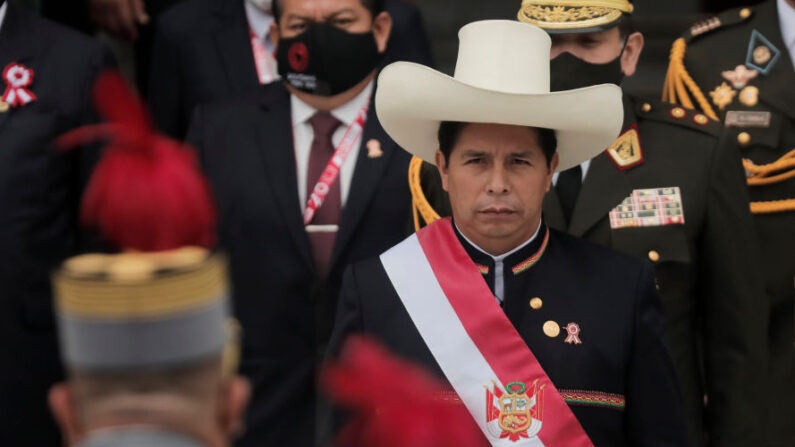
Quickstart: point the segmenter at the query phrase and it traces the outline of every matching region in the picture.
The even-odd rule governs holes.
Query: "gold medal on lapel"
[[[759,89],[754,86],[747,86],[740,92],[739,96],[739,100],[742,104],[746,106],[751,107],[755,106],[758,102]]]
[[[0,100],[0,113],[2,113],[7,112],[10,108],[10,106],[7,102]]]
[[[722,111],[727,105],[731,104],[737,92],[730,86],[725,82],[724,82],[709,93],[712,98],[712,102]]]
[[[610,145],[606,151],[615,165],[620,170],[626,170],[643,163],[644,159],[638,136],[637,125],[634,125],[621,135]]]

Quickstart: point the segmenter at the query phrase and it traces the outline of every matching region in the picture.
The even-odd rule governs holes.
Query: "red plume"
[[[83,197],[81,219],[84,225],[99,228],[105,237],[120,248],[144,251],[167,250],[189,245],[209,246],[214,242],[215,210],[208,183],[199,170],[194,150],[183,144],[156,133],[148,113],[141,100],[117,71],[107,71],[100,75],[94,87],[94,99],[97,109],[108,124],[83,127],[67,133],[56,141],[57,147],[68,148],[100,140],[109,140],[104,155],[97,165]]]
[[[337,404],[353,411],[352,418],[339,434],[337,445],[349,447],[481,447],[489,445],[463,404],[444,399],[442,393],[444,386],[428,373],[417,366],[393,356],[375,342],[362,337],[351,337],[346,344],[340,362],[326,366],[321,373],[321,384]]]

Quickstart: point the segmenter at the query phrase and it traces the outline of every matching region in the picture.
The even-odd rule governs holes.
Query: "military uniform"
[[[744,159],[755,226],[762,255],[761,263],[765,276],[767,293],[770,299],[769,340],[770,372],[767,381],[768,387],[757,391],[766,397],[766,420],[770,446],[795,446],[795,426],[791,423],[795,410],[795,359],[793,321],[795,310],[795,253],[795,110],[795,71],[789,51],[783,41],[776,1],[770,0],[758,6],[731,10],[693,26],[683,37],[675,42],[664,93],[664,99],[698,109],[723,121],[726,127],[725,143],[730,151],[739,153]]]

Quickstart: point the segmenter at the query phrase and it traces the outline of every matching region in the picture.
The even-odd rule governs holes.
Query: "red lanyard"
[[[255,34],[253,30],[250,29],[250,37],[259,83],[264,85],[276,79],[276,74],[273,68],[272,63],[262,39]]]
[[[348,128],[344,136],[311,192],[303,216],[305,225],[309,225],[313,218],[315,213],[322,205],[331,187],[338,177],[342,166],[355,144],[362,134],[369,106],[369,97],[356,119]]]

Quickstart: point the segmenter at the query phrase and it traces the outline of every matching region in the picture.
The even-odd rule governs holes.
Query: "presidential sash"
[[[591,441],[529,348],[503,312],[484,280],[480,272],[459,241],[449,218],[436,221],[383,254],[380,259],[392,284],[424,341],[447,378],[492,446],[594,447]]]

